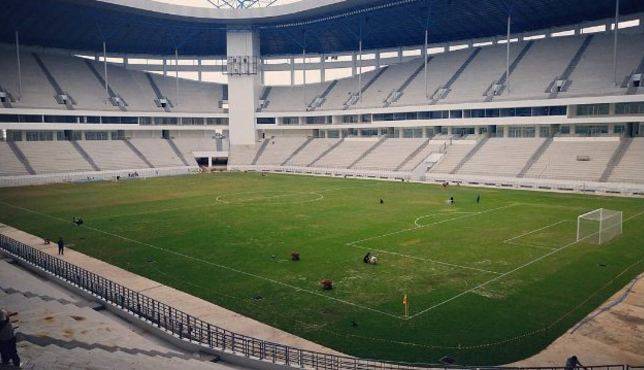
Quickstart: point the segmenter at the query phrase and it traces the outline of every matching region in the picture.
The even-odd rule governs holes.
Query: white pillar
[[[239,74],[231,74],[229,68],[228,77],[230,145],[254,145],[256,140],[256,124],[255,112],[256,98],[261,88],[260,81],[260,77],[258,73],[245,73],[243,67]],[[227,30],[227,53],[228,57],[248,57],[250,62],[253,63],[253,59],[259,59],[260,53],[260,47],[259,34],[250,30]],[[257,69],[262,68],[258,64]]]

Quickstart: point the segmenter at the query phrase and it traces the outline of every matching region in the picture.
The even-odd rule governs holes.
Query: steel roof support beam
[[[617,58],[618,36],[619,23],[620,11],[620,0],[615,0],[615,14],[614,25],[613,60],[613,66],[614,82],[615,86],[618,86],[617,65],[618,61]]]
[[[23,92],[22,83],[21,63],[20,52],[20,46],[19,33],[17,30],[15,33],[16,52],[17,62],[18,91],[18,95],[17,100],[21,100],[22,96],[22,90]]]
[[[511,11],[508,12],[507,21],[507,25],[506,48],[506,88],[508,93],[510,93],[510,45],[511,23]]]
[[[106,47],[106,43],[104,40],[102,44],[103,49],[104,75],[104,85],[105,91],[106,101],[110,101],[109,88],[108,75],[107,58]]]

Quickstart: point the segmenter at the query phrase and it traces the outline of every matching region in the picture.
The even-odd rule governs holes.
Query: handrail
[[[316,352],[267,341],[233,332],[209,323],[87,270],[51,255],[4,235],[0,233],[0,250],[12,257],[44,271],[92,295],[102,302],[116,307],[138,318],[183,340],[209,348],[279,365],[292,367],[339,370],[348,369],[400,370],[425,368],[446,369],[473,369],[464,367],[422,364],[413,364],[397,363]],[[624,370],[642,368],[625,365],[605,365],[601,366],[585,366],[590,370]],[[525,368],[477,367],[477,369],[535,369],[565,369],[562,367],[539,367]]]

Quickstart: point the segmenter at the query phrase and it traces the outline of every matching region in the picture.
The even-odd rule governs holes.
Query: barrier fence
[[[217,351],[221,351],[272,364],[291,367],[338,370],[347,369],[375,370],[432,368],[437,369],[515,369],[531,370],[548,369],[557,370],[566,368],[552,367],[516,368],[502,367],[462,367],[420,364],[412,364],[396,363],[329,354],[301,349],[267,341],[233,332],[203,321],[178,309],[139,293],[87,270],[8,237],[0,233],[0,249],[10,256],[47,273],[92,295],[105,304],[114,306],[141,320],[181,339]],[[626,365],[606,365],[602,366],[585,366],[589,370],[617,370],[642,369],[642,366],[633,367]]]

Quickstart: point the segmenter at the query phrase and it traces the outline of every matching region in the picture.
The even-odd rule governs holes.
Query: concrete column
[[[291,57],[289,58],[290,66],[290,85],[293,86],[294,86],[295,82],[295,61],[293,57]]]
[[[326,71],[325,64],[325,55],[321,54],[323,55],[320,55],[320,82],[321,84],[325,82],[325,69]]]
[[[200,59],[197,60],[198,68],[198,81],[201,82],[202,80],[202,60]]]
[[[352,77],[355,77],[357,74],[357,56],[355,52],[353,53],[352,54]]]
[[[453,133],[453,129],[450,125],[449,127],[448,125],[447,130],[448,135],[451,135]]]
[[[503,137],[507,138],[508,136],[509,138],[509,126],[503,126]],[[498,130],[498,127],[497,128]]]
[[[208,167],[211,168],[212,166],[212,157],[209,156],[208,159]]]
[[[259,73],[251,74],[231,74],[229,69],[228,82],[230,145],[238,145],[254,145],[256,140],[256,124],[255,111],[256,99],[261,88]],[[252,63],[253,58],[259,59],[260,55],[260,47],[259,34],[251,30],[237,30],[231,29],[227,31],[227,57],[249,57]],[[258,64],[257,68],[260,69],[262,66]]]

